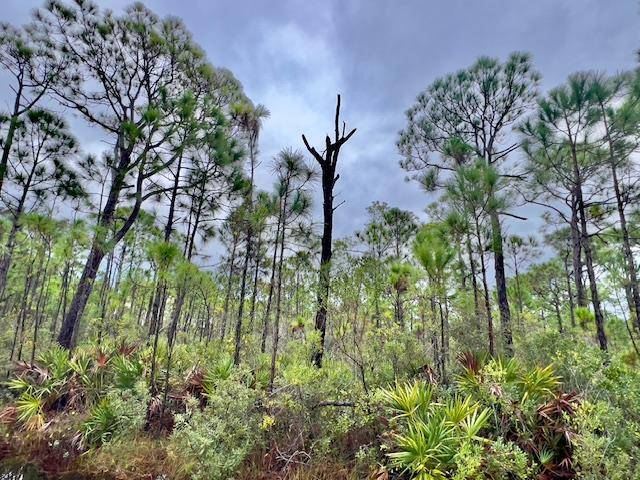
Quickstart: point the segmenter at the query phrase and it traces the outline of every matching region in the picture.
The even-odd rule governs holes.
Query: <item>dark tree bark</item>
[[[593,306],[595,319],[598,343],[601,350],[606,351],[608,347],[606,335],[604,328],[604,319],[602,311],[593,261],[593,255],[590,238],[588,231],[585,205],[582,193],[582,177],[580,172],[575,144],[572,144],[572,164],[575,183],[575,196],[578,208],[578,215],[580,223],[581,233],[580,239],[582,248],[584,252],[590,287],[592,306]]]
[[[224,340],[226,335],[226,329],[228,318],[229,306],[231,295],[236,252],[238,240],[237,235],[234,235],[231,255],[230,259],[229,272],[227,282],[224,306],[223,310],[223,314],[220,337],[221,340]]]
[[[572,255],[574,282],[576,287],[576,302],[579,307],[586,307],[587,303],[587,299],[582,274],[583,267],[582,258],[582,247],[581,236],[578,217],[579,218],[577,202],[575,194],[572,194],[571,209],[572,210],[570,223],[572,246]]]
[[[268,333],[268,328],[273,296],[277,261],[278,243],[280,235],[280,231],[282,220],[282,208],[280,207],[277,224],[276,237],[272,260],[271,271],[268,296],[263,319],[261,342],[261,353],[265,353],[266,349],[266,340]]]
[[[570,276],[568,262],[568,253],[563,257],[563,262],[565,274],[567,290],[567,295],[569,306],[571,326],[572,328],[576,326],[575,319],[575,308]]]
[[[95,236],[75,293],[57,339],[58,343],[65,348],[70,349],[74,347],[75,333],[93,288],[100,264],[104,257],[117,242],[122,239],[129,230],[138,216],[142,200],[141,188],[145,177],[141,172],[138,176],[136,187],[137,196],[136,201],[129,216],[121,227],[112,238],[106,239],[106,232],[111,231],[115,218],[115,214],[119,201],[121,192],[125,185],[125,178],[130,166],[131,156],[131,147],[125,148],[121,147],[123,139],[120,135],[118,142],[119,161],[114,171],[114,177],[109,189],[108,197],[99,219],[97,232]]]
[[[612,174],[612,178],[616,200],[616,205],[618,212],[622,237],[624,259],[625,260],[628,286],[629,290],[629,304],[632,320],[637,330],[640,331],[640,291],[638,285],[638,280],[635,262],[633,255],[625,211],[623,194],[618,176],[618,168],[613,141],[610,134],[610,130],[606,113],[603,106],[603,121],[605,129],[605,133],[609,151],[609,161]]]
[[[253,331],[255,320],[256,307],[256,303],[258,288],[258,282],[260,271],[260,264],[261,258],[260,253],[262,240],[260,234],[258,234],[256,249],[255,254],[255,261],[253,274],[253,285],[250,305],[249,323],[250,321],[250,330]]]
[[[240,294],[237,318],[235,328],[234,364],[237,365],[240,363],[241,339],[242,333],[242,328],[246,290],[247,276],[252,249],[252,230],[250,226],[247,229],[245,244],[245,252],[241,278]]]
[[[284,253],[286,229],[286,217],[287,195],[285,194],[282,211],[284,212],[282,224],[280,244],[280,250],[277,271],[276,304],[276,309],[273,328],[273,332],[272,351],[270,369],[269,391],[273,391],[273,387],[275,378],[276,363],[279,340],[279,336],[281,311],[282,285],[282,272],[284,260]],[[288,194],[288,185],[287,187],[287,192]]]
[[[334,202],[333,189],[340,176],[335,174],[341,146],[347,142],[356,131],[355,127],[345,136],[346,125],[343,121],[342,132],[340,128],[340,94],[337,99],[334,127],[335,135],[333,142],[327,134],[325,141],[325,149],[322,155],[309,144],[306,138],[303,134],[302,139],[307,149],[313,156],[320,166],[322,171],[323,213],[324,223],[321,244],[321,253],[317,299],[318,307],[315,320],[315,328],[320,334],[320,346],[313,352],[312,361],[317,367],[321,367],[324,351],[326,333],[327,313],[330,285],[330,275],[332,251],[332,241]]]
[[[501,324],[501,332],[503,340],[505,353],[510,357],[513,356],[513,345],[510,310],[507,292],[503,246],[503,236],[499,217],[497,212],[492,211],[490,217],[491,221],[492,239],[492,248],[494,256],[494,262],[496,281],[496,286]]]
[[[480,263],[483,287],[484,301],[487,318],[487,331],[489,352],[491,356],[495,355],[495,343],[493,323],[493,318],[491,310],[489,291],[487,279],[487,272],[484,253],[484,246],[483,246],[480,228],[477,217],[476,217],[475,222],[477,242],[477,246],[480,257]]]
[[[476,264],[473,255],[472,247],[470,238],[467,233],[465,241],[466,249],[469,260],[474,300],[474,310],[476,326],[479,331],[480,327],[480,317],[479,294],[477,280]]]

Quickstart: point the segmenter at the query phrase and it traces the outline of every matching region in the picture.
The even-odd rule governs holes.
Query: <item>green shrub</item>
[[[580,405],[573,420],[573,424],[576,430],[576,434],[573,440],[575,462],[581,478],[592,480],[604,478],[615,480],[621,480],[629,478],[638,478],[640,471],[637,463],[637,459],[640,452],[640,425],[626,418],[623,411],[601,400],[595,403],[585,401]]]
[[[223,480],[230,479],[260,440],[260,424],[262,419],[256,408],[257,392],[248,387],[237,372],[229,378],[217,380],[208,396],[208,405],[201,410],[196,399],[190,398],[187,402],[187,409],[185,413],[176,415],[175,429],[170,438],[168,450],[178,461],[184,465],[185,474],[194,479],[215,479]]]

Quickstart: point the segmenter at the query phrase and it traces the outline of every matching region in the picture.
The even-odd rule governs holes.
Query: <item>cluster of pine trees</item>
[[[404,327],[438,331],[432,342],[443,375],[449,358],[450,316],[456,299],[472,293],[473,307],[454,314],[468,317],[474,334],[485,340],[473,346],[512,355],[514,328],[526,329],[523,310],[532,301],[543,316],[550,308],[561,332],[567,321],[594,330],[600,348],[607,350],[606,315],[624,314],[631,338],[640,327],[640,300],[635,249],[637,168],[634,158],[639,136],[639,83],[633,72],[610,77],[593,71],[571,74],[566,83],[542,95],[538,90],[540,77],[528,54],[515,53],[504,61],[483,57],[470,67],[432,82],[407,112],[407,123],[397,140],[403,169],[438,199],[427,211],[431,222],[422,228],[413,214],[375,201],[369,209],[370,222],[345,243],[345,264],[333,269],[363,269],[362,275],[350,277],[351,285],[330,295],[332,224],[338,153],[354,131],[346,135],[336,110],[335,135],[320,152],[303,140],[319,170],[298,149],[284,148],[270,164],[276,186],[273,192],[258,191],[254,179],[259,165],[259,134],[269,110],[252,104],[231,72],[213,67],[179,20],[161,19],[139,4],[118,16],[85,1],[74,6],[52,1],[23,29],[2,25],[2,65],[11,78],[12,110],[4,115],[0,176],[4,217],[0,283],[5,331],[12,334],[5,361],[33,360],[40,345],[54,340],[71,349],[80,341],[119,336],[124,328],[135,330],[135,338],[157,345],[162,331],[172,346],[179,331],[205,341],[234,339],[234,363],[241,361],[243,339],[259,344],[262,353],[272,343],[274,376],[282,318],[299,330],[326,332],[327,316],[350,317],[376,329],[392,322]],[[82,118],[111,147],[100,155],[87,155],[59,111]],[[523,205],[544,206],[545,235],[524,238],[504,232],[524,219]],[[319,176],[322,181],[324,230],[321,239],[311,215],[311,194]],[[524,285],[532,259],[544,249],[544,262],[530,268],[544,274],[545,285]],[[213,237],[227,250],[218,260],[209,254]],[[345,303],[347,292],[355,289],[353,304]],[[314,359],[321,365],[322,346]]]

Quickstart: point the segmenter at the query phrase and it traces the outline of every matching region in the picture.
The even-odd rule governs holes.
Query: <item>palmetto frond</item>
[[[543,368],[537,366],[523,374],[517,382],[522,391],[521,403],[525,403],[528,399],[535,400],[545,397],[553,396],[560,385],[559,377],[554,374],[552,365]]]
[[[390,459],[395,466],[411,472],[418,478],[443,480],[447,478],[447,474],[455,454],[457,441],[454,428],[448,424],[444,417],[438,416],[426,422],[420,420],[414,423],[410,423],[406,434],[396,436],[397,451],[389,454]]]
[[[415,382],[411,383],[396,383],[393,389],[385,390],[381,391],[389,407],[396,412],[396,418],[405,417],[428,418],[432,409],[433,391],[431,385],[424,382]]]

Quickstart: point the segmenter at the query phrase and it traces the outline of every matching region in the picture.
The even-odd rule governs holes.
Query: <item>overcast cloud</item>
[[[430,200],[415,184],[405,183],[395,146],[397,133],[404,125],[404,113],[418,93],[436,78],[470,64],[481,54],[503,58],[514,49],[532,52],[537,69],[542,73],[544,90],[559,84],[573,71],[592,69],[611,73],[636,67],[635,51],[640,47],[639,33],[640,5],[634,0],[404,0],[266,1],[148,0],[144,3],[158,14],[181,16],[214,65],[230,68],[242,83],[252,101],[266,105],[272,116],[265,123],[260,147],[262,162],[261,188],[272,188],[268,165],[274,154],[284,147],[304,148],[299,137],[302,132],[318,146],[331,125],[336,93],[342,93],[344,121],[359,130],[343,150],[339,167],[341,178],[337,188],[340,201],[346,202],[337,212],[335,222],[338,236],[346,235],[361,227],[366,218],[366,207],[375,199],[410,210],[424,218],[423,209]],[[3,0],[2,19],[18,25],[28,21],[31,10],[43,3],[36,0]],[[86,135],[76,132],[86,150],[93,151],[103,148],[98,138],[83,128]],[[514,231],[531,231],[537,228],[537,212],[529,211],[530,223],[510,226]],[[104,7],[119,11],[130,1],[98,1]],[[320,211],[320,199],[318,194],[316,212]]]

